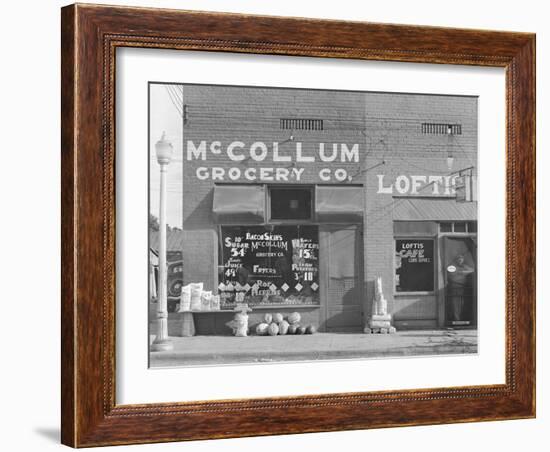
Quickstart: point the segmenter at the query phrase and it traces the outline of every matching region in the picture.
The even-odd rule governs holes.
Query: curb
[[[439,346],[419,346],[405,347],[388,350],[364,350],[352,351],[332,350],[320,352],[272,352],[256,354],[250,353],[238,353],[213,354],[177,352],[177,351],[150,353],[150,367],[225,364],[240,364],[283,363],[295,361],[306,361],[354,359],[393,357],[403,357],[435,355],[475,354],[479,351],[477,345],[466,345],[456,346],[443,345]]]

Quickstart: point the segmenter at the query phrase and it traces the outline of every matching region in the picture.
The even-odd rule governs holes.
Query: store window
[[[219,223],[226,224],[262,224],[265,220],[265,187],[262,185],[217,185],[214,187],[213,202],[213,216]]]
[[[364,190],[363,186],[317,186],[315,194],[315,208],[316,218],[318,222],[324,222],[334,224],[359,224],[363,222],[364,200]]]
[[[465,221],[457,221],[453,222],[439,222],[439,229],[440,233],[477,233],[477,222],[475,221],[463,222]]]
[[[455,222],[454,225],[454,232],[459,233],[463,233],[467,232],[466,223],[464,222]]]
[[[440,224],[440,232],[444,233],[453,231],[453,223],[449,222],[443,222],[441,223]]]
[[[395,240],[395,288],[396,292],[432,292],[434,289],[434,239],[401,238]]]
[[[269,189],[270,199],[270,216],[272,220],[311,220],[312,216],[312,188],[302,188],[292,187],[278,188],[273,187]]]
[[[231,307],[238,303],[246,303],[250,305],[319,305],[319,299],[319,240],[318,225],[266,225],[264,226],[221,226],[219,278],[219,290],[222,306]]]

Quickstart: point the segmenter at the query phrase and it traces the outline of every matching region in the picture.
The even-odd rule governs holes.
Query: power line
[[[170,99],[172,103],[176,109],[179,115],[179,116],[183,116],[183,111],[182,107],[178,101],[179,100],[176,93],[173,90],[171,85],[167,85],[169,86],[165,86],[167,92]]]

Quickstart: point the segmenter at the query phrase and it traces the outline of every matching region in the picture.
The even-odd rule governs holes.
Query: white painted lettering
[[[206,160],[206,141],[202,140],[197,148],[192,140],[187,140],[187,161],[193,160],[193,158],[197,159]]]
[[[360,145],[356,144],[353,145],[351,151],[348,147],[347,144],[343,143],[341,145],[341,161],[345,163],[346,159],[350,162],[359,162],[359,146]]]
[[[221,142],[219,141],[213,141],[210,146],[210,150],[212,153],[217,155],[221,153]]]
[[[330,169],[328,168],[324,168],[319,171],[319,178],[323,181],[330,181]]]
[[[219,167],[213,167],[211,172],[211,176],[212,180],[222,180],[224,179],[225,171],[223,168]]]
[[[450,176],[444,176],[444,186],[445,190],[444,193],[445,195],[449,195],[451,194],[450,187]]]
[[[274,141],[273,146],[273,161],[276,162],[290,162],[292,157],[288,156],[279,155],[279,150],[278,143]]]
[[[384,179],[385,175],[380,174],[378,176],[377,174],[378,182],[378,189],[377,193],[380,194],[392,194],[393,192],[393,184],[387,187],[384,186]]]
[[[300,181],[301,179],[301,175],[303,174],[304,170],[304,168],[292,168],[292,171],[294,176],[297,181]]]
[[[310,162],[310,163],[315,161],[315,158],[312,156],[306,156],[302,155],[302,143],[297,141],[296,146],[296,161],[299,162]]]
[[[347,173],[345,169],[340,168],[336,170],[335,169],[334,175],[337,181],[343,181],[347,179]]]
[[[250,150],[250,155],[253,160],[258,161],[264,161],[267,156],[268,150],[266,145],[262,142],[256,142],[251,145]],[[260,150],[259,154],[258,150]]]
[[[395,183],[396,190],[401,194],[405,194],[409,192],[410,188],[410,182],[408,177],[404,175],[401,175],[396,178]]]
[[[196,177],[200,180],[207,180],[209,176],[208,169],[209,168],[203,167],[198,167],[196,170]]]
[[[326,155],[325,152],[325,147],[324,143],[320,143],[319,146],[319,156],[321,161],[326,162],[333,162],[337,157],[338,150],[337,145],[338,144],[333,144],[332,149],[332,154],[330,155]]]
[[[273,179],[273,168],[261,168],[260,171],[260,179],[263,181],[272,181]]]
[[[236,180],[240,178],[241,176],[241,172],[239,168],[230,168],[228,172],[228,175],[231,180]]]
[[[285,168],[276,168],[276,172],[275,177],[277,181],[288,181],[289,175],[289,170]]]
[[[244,175],[246,179],[252,181],[256,180],[256,168],[248,168],[244,171]]]
[[[433,175],[428,177],[428,182],[432,185],[433,189],[432,190],[432,194],[437,195],[441,194],[440,193],[439,189],[442,182],[443,178],[442,176],[433,176]]]
[[[230,159],[234,161],[241,161],[245,159],[245,156],[241,154],[239,155],[235,154],[234,151],[237,147],[238,148],[242,149],[245,145],[244,143],[239,141],[235,141],[230,144],[227,148],[227,153]]]
[[[411,178],[412,182],[411,187],[411,192],[412,194],[416,194],[418,193],[418,189],[423,187],[427,180],[426,176],[418,175],[412,175]]]

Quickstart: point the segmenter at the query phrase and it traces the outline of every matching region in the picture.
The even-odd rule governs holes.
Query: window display
[[[434,241],[431,239],[396,239],[395,270],[395,288],[396,292],[425,292],[434,290]]]
[[[303,304],[312,305],[319,304],[318,260],[319,254],[318,226],[308,225],[290,225],[286,226],[221,226],[219,289],[222,306],[230,306],[241,302],[251,305],[268,304]]]

